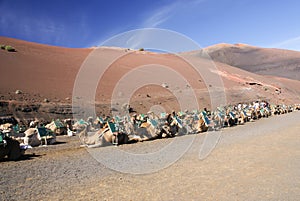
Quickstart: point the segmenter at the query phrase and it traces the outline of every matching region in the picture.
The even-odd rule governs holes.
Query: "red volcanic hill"
[[[238,67],[242,69],[250,72],[257,73],[263,75],[269,75],[283,77],[291,79],[300,80],[300,52],[288,50],[269,48],[261,48],[253,46],[242,44],[237,44],[233,45],[229,44],[217,44],[203,49],[211,56],[211,58],[215,61],[221,62],[233,66]]]
[[[38,44],[4,37],[0,37],[0,44],[13,46],[16,50],[16,52],[9,52],[2,50],[0,51],[1,71],[0,89],[2,94],[4,93],[13,92],[18,89],[31,94],[35,93],[40,94],[48,98],[62,98],[71,97],[71,91],[76,75],[81,64],[90,52],[92,49],[74,49],[57,47]]]
[[[264,99],[274,103],[299,103],[300,92],[299,69],[300,53],[292,51],[261,48],[241,45],[217,45],[198,51],[183,53],[179,55],[163,54],[117,48],[102,47],[96,50],[94,48],[76,49],[48,46],[4,37],[0,37],[0,44],[13,46],[17,52],[11,52],[1,49],[0,54],[1,67],[0,86],[1,116],[11,114],[22,118],[47,115],[51,118],[72,116],[71,105],[74,85],[77,74],[87,58],[92,55],[96,60],[95,72],[102,68],[104,64],[116,55],[126,54],[112,62],[98,83],[95,98],[97,113],[107,114],[112,108],[110,104],[114,88],[119,84],[126,83],[135,85],[135,91],[127,91],[119,92],[118,97],[130,92],[130,105],[139,112],[146,112],[154,106],[158,106],[168,111],[180,108],[180,99],[188,102],[186,91],[193,89],[200,107],[210,107],[211,103],[209,90],[217,90],[217,96],[220,91],[225,92],[227,104],[245,101],[251,101],[259,99]],[[140,84],[140,80],[154,79],[158,77],[163,78],[150,85]],[[175,80],[176,75],[186,80],[189,84],[181,84]],[[215,78],[222,81],[222,87],[216,85]],[[89,91],[88,79],[84,84],[85,90]],[[209,53],[214,62],[204,55],[205,51]],[[160,66],[166,66],[168,71],[161,71]],[[136,76],[129,77],[131,72],[138,72]],[[202,71],[201,76],[196,72],[195,67]],[[285,65],[284,70],[275,66]],[[22,94],[15,94],[16,90],[21,90]],[[115,104],[123,104],[117,100]],[[273,75],[267,77],[261,74]],[[147,69],[140,68],[148,65]],[[178,94],[176,98],[173,93]],[[79,99],[85,97],[74,97]]]

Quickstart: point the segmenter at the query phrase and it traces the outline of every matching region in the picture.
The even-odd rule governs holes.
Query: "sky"
[[[98,46],[108,39],[124,32],[136,29],[149,28],[159,28],[171,30],[187,36],[198,43],[202,48],[219,43],[243,43],[263,47],[270,47],[296,50],[300,51],[300,1],[294,0],[277,1],[271,0],[154,0],[74,0],[70,1],[56,0],[0,0],[0,35],[29,41],[58,46],[79,48],[84,47]]]

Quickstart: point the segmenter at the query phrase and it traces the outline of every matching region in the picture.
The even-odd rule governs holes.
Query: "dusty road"
[[[121,173],[109,169],[94,159],[84,148],[80,148],[76,137],[69,138],[63,137],[58,139],[63,143],[53,146],[35,148],[29,151],[27,159],[16,162],[0,162],[1,171],[0,184],[0,200],[300,200],[300,112],[295,112],[286,115],[276,116],[232,128],[227,128],[222,131],[219,143],[210,155],[203,160],[199,160],[199,149],[206,135],[197,135],[190,149],[174,164],[155,173],[138,175]],[[133,153],[147,153],[156,151],[170,143],[175,139],[165,139],[149,142],[113,147],[100,148],[96,151],[108,152],[113,149],[124,150]],[[178,137],[180,142],[196,136],[188,136]],[[210,135],[220,134],[215,132]],[[177,146],[175,142],[171,146]],[[131,164],[131,160],[126,162]],[[141,164],[132,164],[138,166]]]

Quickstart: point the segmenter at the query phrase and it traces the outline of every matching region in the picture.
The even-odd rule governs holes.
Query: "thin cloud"
[[[162,25],[167,22],[170,18],[174,17],[177,13],[182,12],[180,11],[184,9],[188,9],[191,7],[197,6],[201,3],[202,3],[208,0],[192,0],[188,1],[182,0],[174,0],[172,3],[165,5],[162,6],[149,13],[150,12],[146,13],[143,14],[144,18],[141,21],[136,27],[137,29],[146,28],[155,28],[159,27],[164,28],[160,25]],[[135,48],[140,48],[140,41],[144,41],[142,40],[147,36],[141,32],[139,32],[139,34],[128,38],[126,42],[124,43],[128,45],[128,48],[137,49]],[[119,28],[114,30],[109,32],[111,33],[106,35],[110,36],[114,36],[120,34],[121,29],[122,31],[129,30],[125,27],[122,27],[122,29]],[[90,44],[97,44],[97,45],[105,43],[107,38],[103,37],[103,38],[96,41]]]
[[[156,28],[166,22],[172,17],[184,9],[188,9],[205,1],[207,0],[193,0],[186,2],[188,1],[180,0],[176,0],[172,3],[158,8],[147,17],[143,22],[140,27],[145,28]],[[141,41],[145,41],[149,36],[147,34],[148,32],[139,31],[136,36],[135,34],[127,40],[126,44],[128,44],[128,47],[133,49],[140,48],[141,48]]]
[[[64,25],[53,21],[53,20],[45,18],[40,19],[36,19],[28,18],[23,20],[21,24],[26,27],[27,32],[26,30],[25,32],[27,36],[31,35],[35,35],[37,39],[41,39],[44,41],[48,41],[49,44],[51,40],[58,44],[59,43],[65,39],[65,35],[66,35],[65,31],[66,29]]]
[[[1,12],[0,18],[1,32],[5,35],[14,35],[15,33],[19,33],[19,36],[23,39],[30,39],[34,38],[38,42],[39,40],[50,44],[54,42],[58,44],[65,38],[66,34],[66,28],[63,23],[57,22],[52,19],[48,17],[41,17],[37,18],[30,14],[30,13],[25,15],[23,10],[19,8],[14,8],[14,10],[9,6],[11,5],[6,3],[0,4],[0,8]]]
[[[208,0],[193,0],[189,1],[179,0],[176,1],[176,0],[172,3],[167,5],[165,5],[157,9],[146,18],[147,19],[143,22],[142,27],[153,28],[157,27],[165,22],[178,12],[183,9],[188,9],[189,7],[193,7],[199,5],[199,4],[204,2]]]
[[[172,13],[173,10],[176,9],[177,2],[176,2],[171,5],[165,6],[161,8],[160,8],[153,13],[149,18],[145,20],[143,28],[144,27],[149,27],[153,28],[158,26],[163,23],[169,18]]]
[[[56,41],[60,41],[61,36],[64,35],[65,28],[63,24],[58,24],[53,21],[49,19],[38,19],[26,16],[27,17],[20,17],[12,15],[8,13],[2,13],[0,23],[4,33],[8,35],[10,35],[13,33],[22,33],[24,37],[28,37],[35,36],[38,40],[38,38],[42,38],[47,41],[53,40]]]
[[[160,25],[169,19],[179,7],[181,4],[181,0],[177,0],[179,1],[175,1],[171,4],[169,4],[159,8],[152,13],[150,15],[144,22],[142,26],[143,27],[154,28]]]

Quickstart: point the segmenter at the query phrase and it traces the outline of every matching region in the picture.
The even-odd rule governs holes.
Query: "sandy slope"
[[[205,48],[205,51],[207,51],[214,61],[218,61],[233,66],[252,72],[264,75],[268,75],[284,77],[297,80],[300,80],[300,52],[288,50],[268,48],[261,48],[248,45],[240,44],[230,45],[232,44],[219,44]]]
[[[200,107],[210,107],[211,99],[208,90],[220,90],[213,81],[216,77],[220,79],[224,85],[220,91],[225,90],[226,103],[264,99],[274,103],[299,103],[300,81],[258,75],[220,62],[212,62],[201,56],[199,52],[185,53],[179,55],[159,54],[116,48],[101,48],[95,53],[94,49],[73,49],[49,46],[8,38],[0,37],[0,43],[14,46],[17,51],[12,53],[1,50],[0,55],[1,64],[0,87],[2,106],[1,111],[2,115],[13,114],[21,119],[41,115],[45,118],[51,118],[67,116],[71,116],[72,112],[70,106],[75,80],[81,66],[91,53],[95,54],[96,70],[106,68],[105,63],[110,60],[111,64],[100,80],[95,94],[96,108],[97,112],[107,114],[110,110],[113,91],[122,78],[133,72],[141,72],[126,80],[127,84],[136,85],[137,89],[131,93],[130,104],[139,112],[147,112],[152,106],[157,105],[168,111],[179,109],[180,100],[174,96],[175,91],[179,97],[190,97],[184,93],[190,89],[194,90]],[[269,50],[266,54],[262,48],[262,55],[269,55],[265,61],[276,63],[280,58],[271,55],[278,55],[277,50]],[[138,82],[142,80],[154,81],[156,77],[161,79],[153,85],[145,85]],[[83,87],[86,92],[90,91],[89,82],[92,76],[88,76]],[[175,78],[184,78],[189,84],[180,85]],[[252,58],[253,65],[258,65],[262,58]],[[124,54],[120,58],[111,61],[114,55]],[[202,76],[195,71],[195,67],[203,70]],[[168,67],[169,71],[160,71],[160,66]],[[161,86],[165,82],[170,86],[167,90]],[[244,62],[243,57],[236,56],[237,61]],[[146,70],[139,70],[140,66],[149,66]],[[18,95],[14,93],[18,89],[24,93]],[[46,97],[51,103],[43,103]],[[65,102],[68,105],[56,106]],[[21,112],[28,109],[33,112]],[[126,91],[119,94],[127,94],[130,92]],[[245,55],[252,55],[246,51]],[[21,110],[14,110],[17,106]],[[195,66],[190,65],[190,60]],[[182,102],[187,102],[186,98]]]
[[[1,87],[0,85],[1,94],[10,92],[12,93],[18,89],[31,94],[39,94],[50,99],[57,98],[63,99],[71,96],[72,89],[76,75],[81,64],[92,49],[74,49],[57,47],[44,45],[18,40],[8,38],[0,37],[0,44],[12,45],[18,52],[10,53],[3,50],[0,51],[1,69]]]
[[[221,139],[215,150],[204,160],[198,160],[200,146],[203,142],[205,135],[197,135],[189,151],[178,161],[169,167],[151,174],[138,175],[126,174],[109,170],[92,158],[84,148],[79,148],[75,138],[59,138],[59,141],[68,143],[46,147],[38,147],[28,152],[37,154],[29,160],[1,163],[0,192],[0,200],[7,200],[129,200],[270,200],[297,200],[300,195],[300,162],[300,154],[299,149],[300,143],[298,135],[300,112],[296,112],[284,115],[275,116],[240,126],[222,130]],[[158,150],[170,143],[175,139],[156,140],[156,141],[113,147],[95,149],[100,152],[118,149],[133,153],[150,153]],[[193,135],[176,138],[178,143],[194,137]],[[142,164],[127,162],[133,166],[142,166]],[[215,135],[219,133],[208,132],[207,135]],[[180,145],[173,142],[172,146]]]

